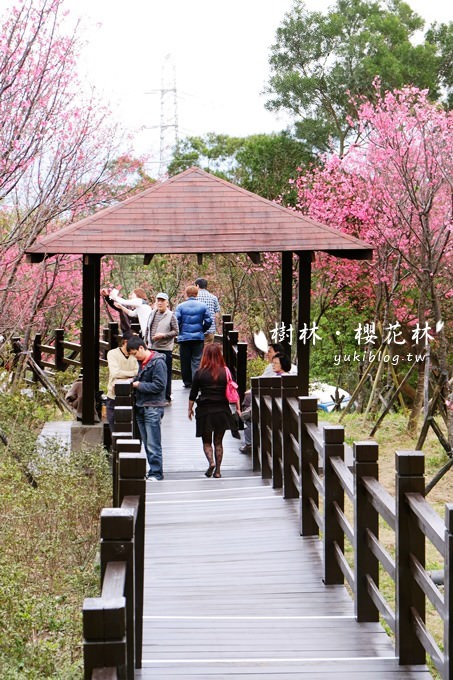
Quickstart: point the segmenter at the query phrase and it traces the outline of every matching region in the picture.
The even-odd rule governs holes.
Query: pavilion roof
[[[26,252],[32,261],[56,254],[98,254],[102,255],[135,254],[153,255],[159,253],[169,254],[240,253],[295,251],[321,251],[353,259],[371,259],[373,247],[365,242],[281,206],[195,167],[193,167],[125,200],[95,213],[36,241]]]

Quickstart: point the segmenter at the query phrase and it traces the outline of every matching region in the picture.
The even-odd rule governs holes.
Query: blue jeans
[[[161,443],[161,421],[164,414],[164,407],[157,407],[147,406],[145,407],[136,407],[136,419],[140,434],[146,453],[149,466],[149,475],[163,480],[162,448]]]

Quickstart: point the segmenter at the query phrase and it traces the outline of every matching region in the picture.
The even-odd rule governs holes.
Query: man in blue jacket
[[[165,356],[147,348],[145,340],[138,336],[132,336],[127,343],[127,350],[131,356],[135,356],[139,364],[139,371],[132,383],[135,393],[135,415],[141,438],[146,452],[149,468],[146,478],[155,481],[163,479],[163,470],[161,436],[161,421],[164,414],[165,396],[167,377],[167,370]]]
[[[198,287],[194,285],[189,285],[185,291],[186,300],[176,307],[175,314],[179,327],[179,333],[177,340],[179,345],[181,370],[182,379],[185,387],[191,388],[192,378],[199,366],[204,346],[204,333],[211,327],[213,320],[211,315],[206,305],[202,302],[197,300],[198,291]]]

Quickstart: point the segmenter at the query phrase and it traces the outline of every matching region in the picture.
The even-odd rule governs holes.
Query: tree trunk
[[[424,364],[421,364],[418,371],[417,383],[415,391],[415,395],[407,426],[408,433],[415,437],[417,430],[420,416],[423,407],[424,393]]]

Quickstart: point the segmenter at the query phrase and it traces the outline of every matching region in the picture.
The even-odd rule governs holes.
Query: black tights
[[[215,431],[214,433],[210,432],[202,435],[203,449],[206,457],[210,466],[214,466],[214,456],[215,458],[216,473],[220,473],[220,468],[223,457],[223,444],[224,430],[220,431]]]

